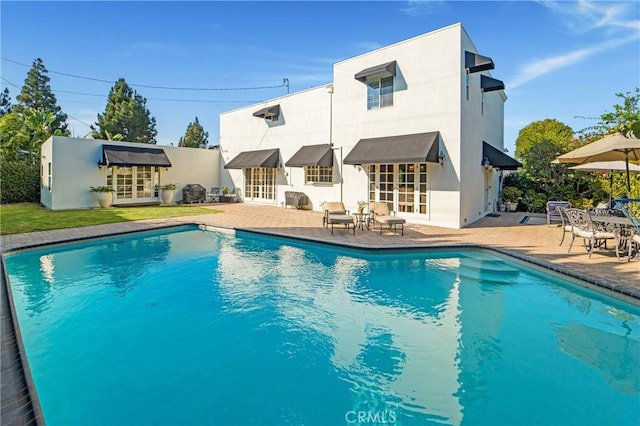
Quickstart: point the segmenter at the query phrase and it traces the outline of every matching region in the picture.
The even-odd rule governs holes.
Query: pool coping
[[[293,235],[261,229],[214,225],[193,221],[187,221],[179,223],[150,223],[140,229],[133,229],[118,231],[97,232],[93,235],[87,235],[68,238],[54,242],[32,243],[0,250],[0,281],[2,304],[6,303],[10,313],[9,317],[1,315],[3,352],[8,351],[8,356],[12,362],[11,366],[2,365],[2,371],[11,369],[26,386],[21,389],[2,389],[2,420],[4,420],[6,407],[12,403],[9,399],[23,401],[23,405],[11,409],[7,416],[10,420],[9,424],[31,424],[42,425],[46,424],[30,370],[16,314],[5,262],[5,255],[15,252],[77,242],[94,240],[182,227],[196,227],[196,229],[221,230],[228,232],[243,232],[299,241],[316,243],[321,245],[341,247],[364,252],[379,252],[440,251],[450,249],[479,249],[497,253],[517,260],[531,266],[569,278],[573,284],[588,288],[631,304],[640,305],[640,290],[622,284],[618,285],[610,281],[600,280],[587,274],[580,274],[561,266],[507,249],[474,243],[411,245],[389,247],[379,246],[368,246],[355,242],[329,241],[309,236]]]

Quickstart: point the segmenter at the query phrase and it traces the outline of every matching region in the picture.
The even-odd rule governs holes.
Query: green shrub
[[[40,202],[40,178],[39,165],[30,165],[23,161],[19,160],[17,161],[4,161],[0,162],[0,203],[4,204],[24,202]]]
[[[507,201],[513,202],[517,202],[520,197],[522,196],[523,192],[523,191],[516,187],[510,186],[504,186],[502,190],[502,197]]]
[[[530,212],[542,213],[546,212],[546,203],[548,199],[547,195],[543,193],[539,193],[531,189],[526,191],[522,201],[525,206],[527,211]]]

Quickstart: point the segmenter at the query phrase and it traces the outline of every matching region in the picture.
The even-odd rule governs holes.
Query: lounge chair
[[[390,211],[387,204],[383,202],[370,202],[369,207],[371,215],[370,219],[374,229],[375,230],[376,223],[379,226],[381,235],[384,226],[388,224],[389,230],[393,229],[396,233],[399,224],[401,228],[401,235],[404,235],[404,225],[407,221],[403,218],[396,217],[394,211]]]
[[[334,225],[337,224],[344,225],[345,229],[351,229],[355,235],[355,228],[356,222],[354,217],[350,215],[350,211],[346,210],[342,202],[326,202],[323,218],[323,225],[325,228],[331,225],[331,233],[333,234]]]

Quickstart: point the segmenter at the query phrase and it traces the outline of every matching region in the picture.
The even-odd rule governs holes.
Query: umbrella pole
[[[628,153],[627,155],[626,162],[626,168],[627,186],[627,191],[628,189],[627,197],[631,197],[630,175],[629,166]]]
[[[613,182],[613,170],[611,170],[610,173],[610,193],[609,208],[613,207],[612,204],[612,200]]]

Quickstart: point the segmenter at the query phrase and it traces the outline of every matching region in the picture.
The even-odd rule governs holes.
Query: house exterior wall
[[[458,228],[459,207],[460,143],[460,89],[459,84],[461,71],[458,47],[460,43],[460,26],[451,26],[355,57],[335,64],[334,142],[349,152],[359,139],[437,131],[441,134],[441,146],[446,158],[444,168],[435,163],[428,163],[428,210],[426,215],[404,214],[409,221]],[[393,107],[366,110],[367,86],[353,78],[361,69],[397,60],[397,79],[400,87],[394,90]],[[357,167],[345,166],[344,182],[355,183],[344,203],[352,205],[359,200],[367,200],[368,175],[365,170],[360,171]]]
[[[221,144],[224,162],[228,162],[241,152],[280,147],[282,165],[302,146],[326,143],[334,145],[334,183],[330,185],[304,185],[303,168],[285,168],[278,173],[278,198],[272,204],[280,205],[285,190],[304,192],[310,197],[313,209],[322,210],[322,201],[343,201],[346,208],[355,211],[359,200],[368,201],[368,166],[342,165],[342,160],[361,139],[439,131],[441,137],[440,146],[445,158],[444,167],[437,163],[427,163],[427,214],[409,213],[400,214],[410,222],[457,228],[468,225],[491,211],[484,203],[484,170],[481,165],[483,140],[501,149],[503,145],[503,104],[506,99],[501,91],[487,93],[482,97],[480,89],[480,73],[471,74],[469,101],[466,96],[465,50],[477,52],[461,24],[456,24],[361,55],[334,64],[334,80],[331,84],[222,114],[220,120]],[[396,75],[394,79],[393,106],[367,110],[367,85],[355,79],[354,75],[362,70],[396,60]],[[264,120],[251,116],[254,111],[276,104],[280,104],[284,117],[282,125],[270,126]],[[223,172],[224,178],[239,188],[243,185],[242,170],[232,170]],[[493,172],[490,199],[497,198],[497,174]],[[481,112],[481,99],[485,108]]]
[[[208,189],[219,185],[219,150],[210,150],[153,145],[125,142],[106,141],[53,136],[42,145],[41,161],[43,172],[41,198],[41,204],[52,210],[87,208],[99,207],[89,187],[106,185],[107,167],[99,168],[97,164],[102,158],[102,148],[103,144],[137,147],[141,146],[163,148],[173,167],[160,169],[160,183],[178,183],[176,194],[176,202],[182,199],[181,189],[187,184],[198,183]],[[47,162],[52,161],[52,180],[51,191],[46,186]],[[120,200],[119,204],[135,203],[136,201]]]
[[[295,191],[304,192],[312,202],[312,209],[321,210],[319,203],[324,200],[329,201],[339,198],[339,174],[334,170],[334,184],[305,184],[303,167],[284,167],[285,163],[304,145],[328,144],[330,140],[330,117],[331,85],[325,85],[262,103],[224,113],[220,117],[220,143],[222,154],[221,175],[221,184],[240,194],[245,202],[252,202],[241,193],[244,186],[243,170],[237,169],[223,169],[225,164],[242,152],[276,148],[280,149],[280,163],[283,167],[277,174],[276,199],[271,201],[261,200],[253,202],[283,205],[285,191]],[[274,124],[262,118],[254,117],[253,113],[262,108],[280,104],[281,117]],[[339,158],[334,158],[334,164],[338,164]]]
[[[499,195],[499,172],[494,169],[489,172],[491,176],[491,185],[489,197],[492,208],[486,210],[484,199],[484,189],[485,170],[481,165],[482,157],[482,146],[484,141],[502,151],[504,144],[504,104],[506,97],[503,91],[488,92],[483,94],[480,87],[481,74],[492,76],[488,71],[469,74],[469,100],[466,95],[466,73],[464,69],[464,59],[465,51],[479,53],[464,29],[461,30],[460,68],[462,71],[460,85],[461,118],[460,125],[460,227],[463,227],[494,211]]]

